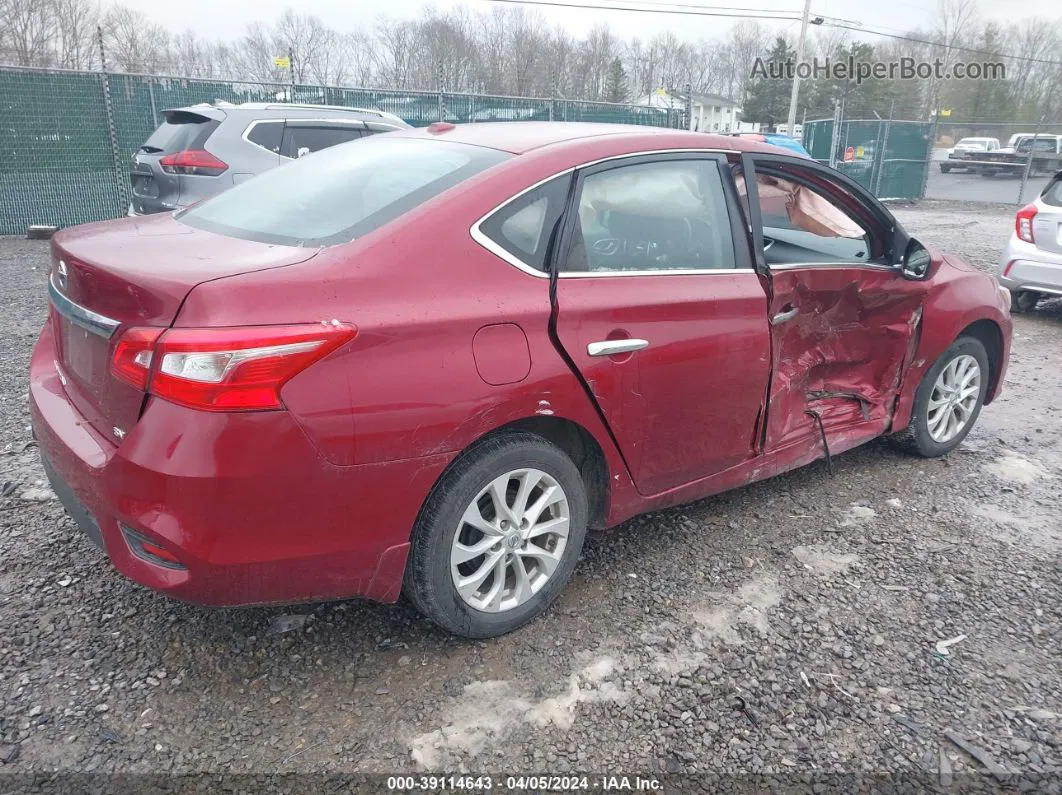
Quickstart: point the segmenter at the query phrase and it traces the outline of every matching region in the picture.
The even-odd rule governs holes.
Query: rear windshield
[[[143,152],[169,154],[195,148],[200,148],[219,123],[200,115],[186,112],[172,112],[166,115],[166,121],[156,129],[141,148]]]
[[[1030,138],[1023,141],[1017,147],[1018,151],[1028,152],[1032,150],[1036,151],[1055,152],[1057,147],[1056,139],[1041,139],[1043,138],[1033,139]]]
[[[259,175],[181,213],[177,218],[191,226],[233,237],[283,245],[313,247],[340,244],[365,235],[476,174],[512,156],[507,153],[486,148],[429,139],[411,139],[376,136],[324,149]]]
[[[1041,200],[1045,203],[1052,206],[1062,207],[1062,172],[1053,178],[1044,189],[1041,195]]]

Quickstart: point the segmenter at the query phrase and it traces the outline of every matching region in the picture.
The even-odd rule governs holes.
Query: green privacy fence
[[[844,120],[824,119],[804,123],[803,144],[814,159],[833,166],[881,198],[913,199],[922,198],[932,154],[933,125],[927,122],[888,120]]]
[[[682,127],[682,112],[646,107],[569,100],[280,84],[0,67],[0,234],[22,234],[32,224],[65,226],[123,216],[128,206],[130,160],[159,123],[161,110],[207,102],[293,101],[303,103],[375,108],[397,115],[416,127],[440,120],[464,122],[551,120],[605,122],[668,127]]]

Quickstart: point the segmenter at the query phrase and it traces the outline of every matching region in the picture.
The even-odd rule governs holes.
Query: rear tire
[[[990,371],[987,351],[979,340],[970,336],[960,336],[925,374],[916,392],[910,423],[907,428],[891,437],[892,441],[907,451],[928,458],[943,456],[960,445],[977,420],[987,392]]]
[[[1040,294],[1033,291],[1025,290],[1011,291],[1011,312],[1015,314],[1025,313],[1034,309],[1041,298]]]
[[[949,166],[941,163],[940,167],[941,173],[948,174],[952,168]]]
[[[425,504],[414,529],[403,591],[422,614],[447,631],[470,639],[500,636],[523,626],[545,611],[570,579],[581,551],[588,522],[588,503],[584,482],[575,464],[558,446],[530,433],[510,433],[488,439],[466,452],[441,479]]]

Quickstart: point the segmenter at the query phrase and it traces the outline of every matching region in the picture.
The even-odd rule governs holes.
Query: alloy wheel
[[[943,368],[934,385],[928,404],[927,425],[930,436],[936,442],[942,444],[949,442],[962,432],[971,419],[980,398],[982,372],[979,362],[971,355],[964,354],[956,357]]]
[[[570,525],[570,510],[567,496],[557,480],[540,469],[527,468],[514,470],[495,478],[481,490],[465,511],[454,534],[450,558],[453,583],[461,599],[472,608],[485,612],[505,612],[524,604],[548,582],[561,562],[567,545]]]

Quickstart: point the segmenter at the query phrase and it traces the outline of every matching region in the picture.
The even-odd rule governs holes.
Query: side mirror
[[[931,256],[927,249],[915,239],[911,239],[908,244],[901,265],[901,270],[903,277],[912,280],[924,280],[929,277],[932,260]]]

